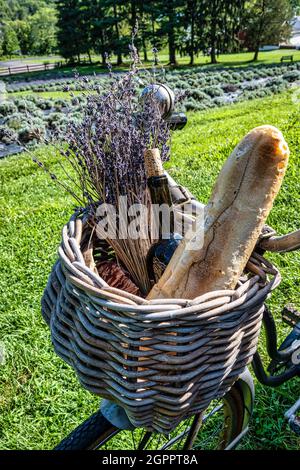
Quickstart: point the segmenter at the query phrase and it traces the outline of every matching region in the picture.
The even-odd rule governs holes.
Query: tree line
[[[189,55],[191,65],[199,53],[209,55],[212,63],[216,63],[218,54],[246,50],[254,51],[254,61],[262,44],[276,44],[289,38],[291,30],[291,19],[298,12],[300,0],[154,0],[150,2],[141,0],[0,0],[0,54],[11,55],[19,51],[23,54],[46,54],[57,52],[71,62],[79,62],[82,55],[87,56],[91,62],[93,54],[100,55],[103,65],[106,61],[107,54],[116,56],[118,66],[122,63],[124,56],[128,55],[131,38],[138,23],[138,32],[135,42],[143,61],[147,61],[150,48],[167,49],[170,64],[176,64],[178,56]]]
[[[9,56],[22,54],[25,55],[45,55],[57,51],[57,20],[58,14],[56,0],[0,0],[0,55]]]
[[[138,0],[59,0],[58,5],[58,43],[63,56],[71,60],[80,60],[80,54],[86,54],[91,58],[92,51],[101,54],[103,64],[106,59],[106,53],[117,55],[117,65],[121,65],[123,55],[128,54],[128,46],[137,21],[140,26],[136,44],[143,57],[144,61],[148,61],[148,50],[152,47],[159,49],[167,47],[170,64],[176,64],[178,55],[189,55],[191,65],[199,53],[210,55],[211,63],[216,63],[218,53],[235,52],[246,49],[255,51],[254,59],[257,58],[258,50],[262,43],[277,43],[288,38],[291,30],[290,21],[297,5],[289,0],[250,0],[156,0],[149,2]]]

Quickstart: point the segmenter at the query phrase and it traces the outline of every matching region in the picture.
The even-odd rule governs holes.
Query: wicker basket
[[[42,315],[50,327],[54,349],[61,358],[74,368],[82,385],[91,392],[115,402],[124,407],[133,424],[151,431],[168,433],[183,419],[206,408],[212,400],[223,396],[234,383],[250,361],[256,349],[266,297],[279,282],[280,278],[278,271],[258,253],[253,254],[250,265],[253,272],[246,275],[241,279],[236,289],[210,292],[191,301],[179,299],[149,301],[109,286],[86,265],[86,251],[91,242],[96,245],[87,220],[75,214],[64,228],[58,259],[49,278],[42,301]],[[106,250],[98,246],[98,256],[108,256]]]

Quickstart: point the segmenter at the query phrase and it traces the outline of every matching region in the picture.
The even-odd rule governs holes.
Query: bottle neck
[[[163,175],[149,177],[147,181],[150,193],[152,205],[155,205],[155,211],[154,211],[156,222],[158,218],[158,224],[159,238],[167,238],[167,235],[174,233],[174,213],[172,207],[172,200],[167,177],[164,173]],[[163,215],[166,208],[161,208],[162,205],[165,205],[169,207],[168,214],[164,214],[168,216],[168,220],[163,220]],[[166,226],[167,221],[169,226]]]

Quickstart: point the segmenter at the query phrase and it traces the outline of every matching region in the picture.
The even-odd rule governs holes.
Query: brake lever
[[[261,249],[265,251],[276,252],[285,252],[294,251],[300,249],[300,229],[286,235],[280,236],[272,236],[269,238],[263,238],[259,241],[258,245]]]
[[[300,408],[300,397],[298,400],[284,415],[288,422],[293,432],[294,431],[299,437],[300,435],[300,417],[296,415]]]

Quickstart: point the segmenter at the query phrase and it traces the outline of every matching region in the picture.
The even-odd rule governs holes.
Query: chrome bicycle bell
[[[147,100],[147,97],[152,95],[154,99],[158,102],[162,115],[164,119],[171,115],[174,110],[175,101],[175,97],[174,93],[167,85],[161,84],[151,84],[146,86],[142,92],[140,97],[141,101]]]
[[[187,119],[186,115],[182,112],[174,112],[175,102],[175,94],[167,85],[163,84],[150,84],[144,88],[140,96],[141,102],[146,101],[147,96],[151,96],[158,102],[161,112],[163,119],[169,122],[172,130],[181,129],[187,124]]]

